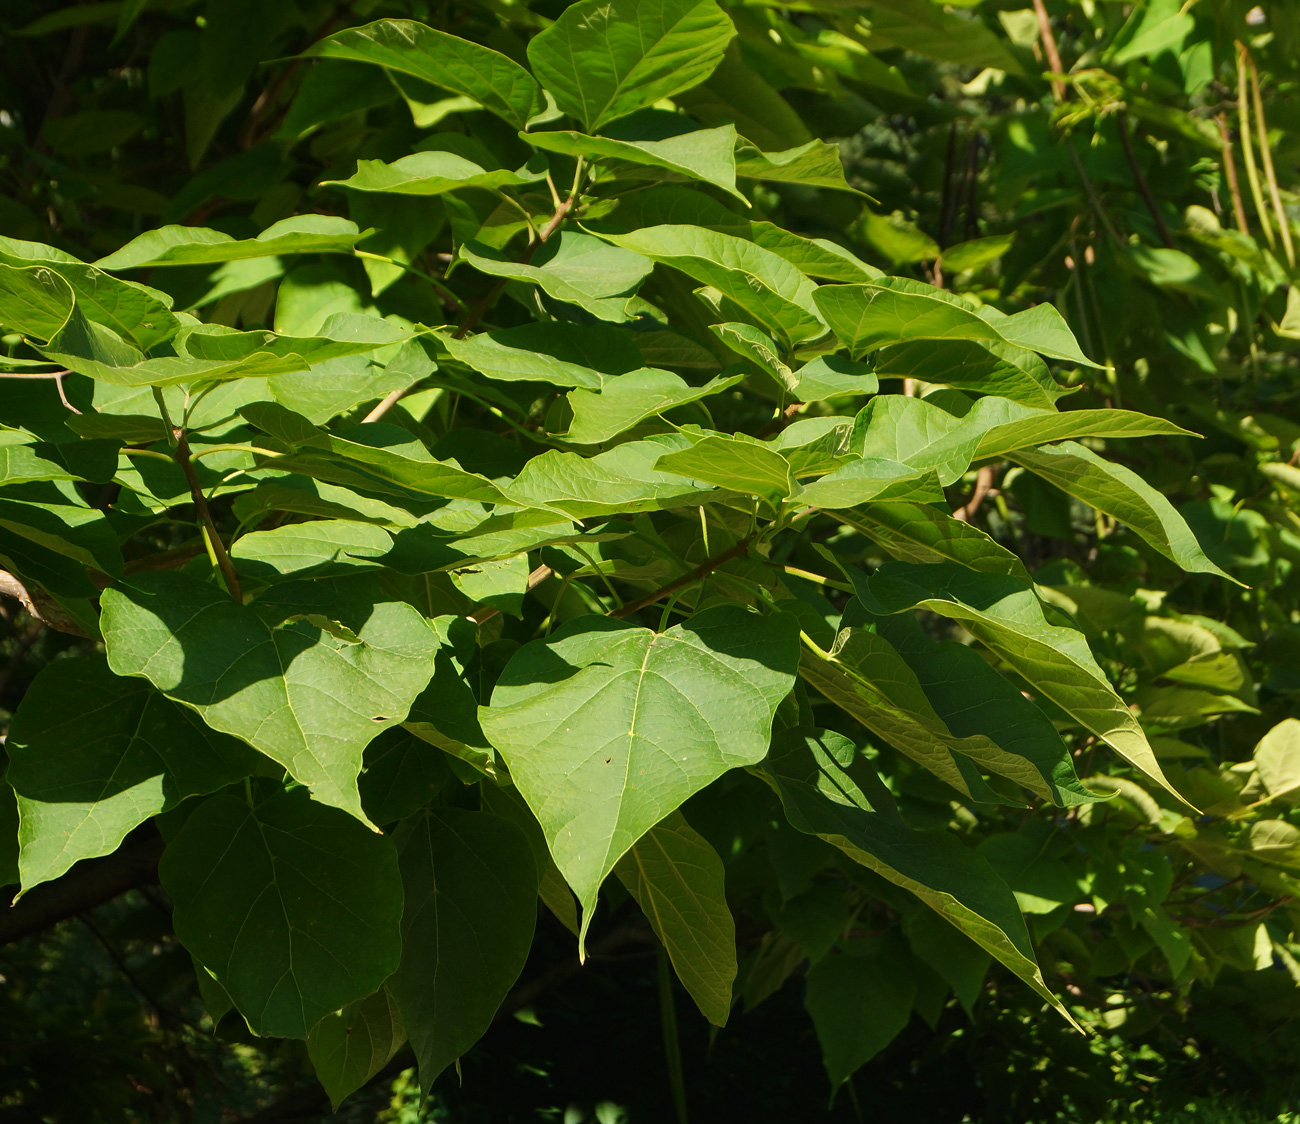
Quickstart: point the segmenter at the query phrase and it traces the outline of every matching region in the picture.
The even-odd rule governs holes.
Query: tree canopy
[[[1297,1054],[1300,858],[1300,562],[1297,3],[975,3],[463,0],[139,0],[67,6],[11,0],[0,15],[0,586],[4,607],[0,883],[8,885],[0,1118],[50,1120],[352,1118],[433,1097],[525,1118],[488,1074],[527,1062],[556,995],[586,988],[573,1019],[599,1047],[602,1020],[630,1019],[655,1062],[631,1118],[678,1118],[722,1095],[705,1050],[747,1049],[753,1074],[786,1049],[764,1011],[795,1019],[823,1069],[765,1101],[849,1116],[875,1088],[922,1119],[953,1119],[941,1092],[909,1088],[906,1073],[969,1072],[970,1119],[1105,1118],[1144,1098],[1145,1067],[1198,1089],[1258,1080]],[[97,1060],[79,1089],[62,1075],[82,1050]]]

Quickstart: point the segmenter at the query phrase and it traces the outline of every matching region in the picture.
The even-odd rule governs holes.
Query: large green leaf
[[[700,227],[681,225],[660,225],[620,234],[604,233],[602,238],[678,270],[715,289],[788,345],[822,335],[825,330],[813,298],[816,286],[792,264],[774,252],[741,238]]]
[[[836,517],[840,522],[859,531],[879,544],[897,560],[917,563],[956,562],[976,570],[1010,575],[1028,581],[1030,576],[1019,557],[977,528],[930,504],[902,502],[876,502],[846,510],[837,510]]]
[[[711,183],[746,203],[744,195],[737,190],[734,151],[737,137],[734,126],[728,125],[713,129],[702,129],[661,138],[656,137],[619,139],[591,136],[572,131],[550,131],[527,134],[526,139],[536,148],[567,155],[628,163],[661,170],[683,178]]]
[[[925,340],[884,347],[875,359],[879,374],[907,378],[1000,396],[1042,410],[1055,410],[1056,400],[1070,392],[1056,382],[1046,364],[1036,353],[1014,345],[984,340]]]
[[[1055,446],[1017,450],[1008,457],[1072,496],[1112,516],[1130,528],[1158,551],[1188,571],[1216,574],[1234,580],[1208,558],[1191,529],[1167,498],[1130,469],[1106,460],[1084,446],[1071,440]]]
[[[655,470],[707,481],[725,489],[760,496],[776,507],[797,488],[789,461],[768,446],[754,440],[722,435],[707,435],[695,442],[691,447],[664,455],[655,462]]]
[[[562,111],[580,120],[588,132],[703,82],[717,66],[736,29],[714,0],[583,0],[566,8],[554,24],[530,41],[527,53],[534,72]]]
[[[241,738],[283,766],[322,802],[346,810],[366,824],[356,785],[366,744],[380,732],[401,722],[431,676],[437,640],[427,621],[409,603],[381,600],[369,587],[355,584],[333,590],[325,583],[283,583],[253,606],[238,605],[215,586],[180,573],[146,573],[104,592],[102,625],[109,665],[118,675],[144,676],[168,697],[195,709],[212,728]]]
[[[814,139],[793,148],[775,152],[763,152],[756,147],[743,141],[738,144],[736,154],[736,172],[738,176],[772,182],[788,183],[861,193],[847,183],[838,147],[824,141]]]
[[[673,408],[691,403],[726,390],[740,382],[743,376],[713,379],[701,386],[693,387],[679,376],[666,371],[644,368],[607,379],[600,392],[577,388],[569,393],[568,400],[573,416],[567,431],[560,435],[564,440],[579,444],[597,444],[605,442],[643,421]]]
[[[504,169],[487,169],[453,152],[441,151],[422,151],[385,164],[382,160],[358,160],[356,173],[347,180],[324,180],[321,186],[336,186],[364,192],[391,193],[425,197],[440,195],[446,192],[474,188],[493,189],[537,182],[544,178],[544,171],[532,172],[525,168],[517,172]]]
[[[999,960],[1063,1014],[1065,1010],[1044,984],[1023,918],[1010,889],[981,858],[949,833],[917,831],[906,826],[893,808],[888,791],[847,737],[829,731],[798,728],[778,734],[768,758],[755,771],[777,791],[790,824],[801,832],[820,836],[872,871],[911,892]]]
[[[816,294],[817,306],[842,342],[856,358],[888,345],[917,340],[969,340],[994,344],[1009,344],[1067,362],[1095,367],[1082,353],[1055,306],[1043,304],[1013,316],[1003,316],[987,306],[973,307],[944,291],[904,278],[884,278],[872,284],[821,287]]]
[[[401,964],[388,985],[397,1003],[418,1062],[421,1087],[427,1092],[436,1077],[480,1039],[523,967],[532,941],[536,915],[537,880],[531,850],[522,832],[512,824],[490,813],[445,808],[419,816],[401,838],[400,870],[405,894]]]
[[[385,1066],[405,1040],[405,1032],[399,1011],[389,990],[385,986],[372,995],[349,1004],[341,1010],[327,1015],[313,1027],[307,1037],[307,1047],[314,1071],[329,1097],[332,1107],[336,1112],[341,1101],[368,1081]]]
[[[479,243],[465,243],[460,248],[461,257],[481,272],[514,281],[535,284],[555,299],[577,305],[602,320],[622,322],[633,318],[626,310],[626,298],[649,273],[654,264],[648,258],[578,231],[568,230],[549,240],[530,262],[521,262],[511,255]]]
[[[167,847],[159,867],[160,881],[174,902],[173,926],[179,940],[221,984],[256,1034],[304,1038],[324,1016],[374,992],[397,967],[401,954],[402,884],[391,839],[368,831],[342,813],[311,800],[302,788],[273,794],[255,806],[234,795],[213,795],[196,808]]]
[[[1091,733],[1105,741],[1155,783],[1178,795],[1168,783],[1139,723],[1100,669],[1082,633],[1050,622],[1032,586],[1013,577],[974,571],[951,563],[924,566],[892,562],[880,568],[869,581],[854,577],[860,599],[870,612],[886,615],[924,607],[956,620],[1023,677],[1035,691],[1060,708]]]
[[[255,770],[257,755],[243,742],[207,728],[193,712],[168,700],[147,682],[116,677],[99,654],[50,662],[29,686],[11,725],[5,747],[11,761],[5,778],[18,794],[21,881],[24,890],[59,876],[80,860],[113,853],[131,829],[191,796],[213,792]]]
[[[303,53],[308,56],[343,59],[380,65],[472,99],[522,130],[531,118],[544,109],[543,95],[536,81],[522,66],[496,51],[410,20],[385,19],[339,32],[320,40]]]
[[[645,833],[617,863],[614,871],[637,902],[667,950],[676,973],[706,1018],[716,1026],[725,1026],[731,1007],[733,983],[737,972],[735,925],[725,894],[723,863],[708,841],[692,829],[680,812],[675,812]]]
[[[512,777],[543,827],[551,853],[582,904],[582,937],[589,928],[601,883],[618,861],[644,833],[728,769],[757,762],[765,754],[776,707],[792,688],[799,653],[793,618],[761,617],[733,605],[706,610],[661,634],[605,618],[585,617],[568,623],[548,640],[531,642],[512,657],[480,715],[484,731],[510,768]]]
[[[854,954],[834,953],[819,960],[808,973],[805,1006],[811,1017],[822,1051],[824,1064],[833,1089],[838,1089],[853,1073],[892,1041],[909,1021],[916,989],[909,964],[896,944],[891,943],[877,953],[853,949]]]
[[[354,222],[339,217],[323,215],[298,215],[276,222],[254,238],[239,240],[223,232],[202,227],[168,225],[145,232],[96,263],[99,269],[112,271],[168,265],[210,264],[300,253],[349,253],[365,235]]]
[[[605,324],[585,325],[552,321],[531,323],[457,339],[450,335],[436,337],[454,359],[493,379],[503,381],[539,381],[562,387],[580,387],[597,390],[603,386],[607,375],[620,375],[643,366],[642,358],[633,340],[626,331]]]

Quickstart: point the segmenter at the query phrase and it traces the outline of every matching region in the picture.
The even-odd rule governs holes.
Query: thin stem
[[[689,1124],[681,1053],[669,960],[663,945],[659,943],[656,948],[658,988],[664,1049],[670,1085],[678,1124]]]
[[[610,612],[608,616],[619,619],[623,619],[660,600],[704,578],[726,563],[747,554],[752,541],[747,537],[716,556],[707,560],[684,575],[665,585]]]
[[[242,603],[242,591],[239,577],[228,552],[220,537],[192,462],[184,429],[172,428],[176,450],[175,457],[187,480],[199,520],[211,551],[222,573],[228,591],[236,602]]]
[[[614,601],[617,608],[623,605],[622,599],[614,588],[610,580],[601,567],[581,544],[575,541],[570,544],[588,563],[605,586],[610,596]]]
[[[1296,262],[1294,248],[1288,220],[1283,207],[1267,134],[1258,70],[1249,51],[1242,47],[1242,53],[1248,65],[1255,120],[1261,152],[1261,157],[1272,203],[1276,214],[1283,247],[1289,266],[1294,269]]]
[[[72,372],[63,369],[63,371],[32,373],[0,372],[0,379],[33,380],[54,380],[57,392],[63,405],[74,414],[81,415],[81,411],[71,404],[67,397],[64,389],[63,378]]]
[[[1245,46],[1237,41],[1238,59],[1237,75],[1238,91],[1237,105],[1239,117],[1239,132],[1243,149],[1244,163],[1253,201],[1265,240],[1270,249],[1275,249],[1275,239],[1267,210],[1265,206],[1250,135],[1250,116],[1246,54]]]
[[[1221,136],[1224,173],[1228,185],[1233,207],[1234,216],[1239,230],[1249,235],[1249,229],[1237,174],[1232,144],[1225,113],[1221,111],[1214,117]]]
[[[993,465],[985,465],[978,470],[972,494],[966,503],[953,512],[953,517],[959,521],[969,523],[979,509],[992,487],[994,472]]]
[[[1033,0],[1033,5],[1044,47],[1053,75],[1049,81],[1056,101],[1061,102],[1065,100],[1066,86],[1062,76],[1065,72],[1046,8],[1043,0]]]
[[[1117,113],[1118,128],[1126,160],[1133,175],[1148,210],[1156,224],[1164,245],[1168,248],[1174,248],[1173,240],[1163,218],[1160,213],[1155,199],[1137,161],[1130,139],[1126,110],[1121,107]]]

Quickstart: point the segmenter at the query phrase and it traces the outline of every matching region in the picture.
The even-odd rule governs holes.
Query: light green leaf
[[[497,682],[490,705],[479,711],[484,730],[509,767],[517,786],[541,824],[554,859],[582,904],[582,937],[589,928],[601,883],[618,861],[644,833],[728,769],[757,762],[766,752],[776,707],[792,688],[799,650],[792,618],[764,618],[732,605],[705,610],[662,634],[597,616],[571,621],[545,641],[533,641],[514,655]]]
[[[624,298],[635,290],[652,269],[653,263],[645,257],[578,231],[568,230],[549,240],[530,262],[520,262],[510,255],[479,243],[465,243],[459,248],[461,257],[483,273],[520,282],[535,284],[555,299],[578,305],[602,320],[621,322],[632,319]]]
[[[29,444],[0,445],[0,486],[58,480],[78,480],[82,478],[62,465],[42,457]],[[0,430],[0,436],[6,436],[5,431]]]
[[[710,495],[712,486],[702,481],[684,481],[680,474],[656,470],[655,465],[664,454],[689,446],[686,440],[671,435],[623,444],[591,458],[552,449],[530,460],[512,483],[505,486],[506,497],[511,503],[560,512],[578,519],[697,505]]]
[[[852,508],[872,500],[907,500],[924,503],[941,501],[943,497],[938,477],[931,469],[917,468],[887,459],[864,457],[801,487],[792,498],[805,505],[830,509]]]
[[[503,559],[478,562],[451,573],[451,579],[457,588],[475,603],[518,617],[522,614],[530,569],[526,553]]]
[[[737,972],[735,925],[725,894],[723,863],[706,839],[692,829],[680,812],[675,812],[645,833],[617,863],[614,871],[637,902],[666,949],[679,979],[707,1019],[716,1026],[725,1026],[732,1004],[732,988]]]
[[[847,183],[838,146],[815,139],[795,147],[777,152],[763,152],[743,140],[738,144],[736,154],[736,172],[738,176],[766,181],[842,190],[865,195]]]
[[[87,655],[49,663],[29,686],[11,726],[5,746],[10,762],[6,778],[18,794],[21,851],[19,865],[23,890],[61,876],[77,861],[113,853],[131,829],[191,796],[213,792],[255,770],[258,756],[243,742],[208,729],[191,711],[168,700],[148,683],[114,676],[101,655]]]
[[[871,395],[878,391],[879,384],[876,372],[870,366],[838,356],[821,356],[800,367],[796,374],[795,397],[802,402],[827,401],[842,397]]]
[[[891,944],[887,952],[856,954],[834,953],[818,961],[808,973],[805,1005],[813,1022],[832,1089],[838,1089],[854,1072],[888,1045],[909,1022],[916,988],[907,959],[898,955],[899,949]]]
[[[1010,317],[1001,315],[986,306],[975,309],[947,292],[904,278],[884,278],[877,282],[860,285],[826,286],[817,291],[816,303],[827,322],[856,358],[879,348],[914,340],[970,340],[994,344],[1010,344],[1068,362],[1095,367],[1081,352],[1054,306],[1044,304]]]
[[[662,170],[685,178],[714,184],[748,205],[748,201],[735,185],[736,170],[734,152],[737,138],[734,126],[728,125],[717,128],[697,130],[663,138],[633,139],[616,139],[612,137],[595,137],[572,131],[548,131],[522,135],[533,147],[566,155],[625,162]]]
[[[871,400],[855,421],[853,440],[857,452],[864,457],[898,462],[920,469],[935,469],[943,486],[953,484],[965,474],[980,439],[980,430],[976,420],[959,418],[919,398],[897,394],[877,396]]]
[[[748,359],[771,377],[783,392],[795,392],[800,382],[783,358],[777,346],[768,335],[752,325],[741,323],[709,324],[709,329],[731,350]]]
[[[553,25],[529,41],[528,56],[534,72],[562,111],[580,120],[588,132],[703,82],[719,64],[729,42],[736,33],[731,21],[714,0],[587,0],[567,7]]]
[[[605,239],[654,261],[676,268],[698,281],[712,287],[790,345],[825,333],[813,296],[816,286],[791,263],[769,250],[741,238],[700,227],[661,225],[621,234],[601,234]]]
[[[219,231],[201,227],[168,225],[141,234],[116,251],[95,263],[99,269],[113,271],[169,265],[208,264],[301,253],[351,253],[356,243],[365,236],[355,223],[339,217],[322,215],[297,215],[278,221],[254,238],[241,240]]]
[[[782,732],[774,741],[772,752],[756,772],[776,790],[793,828],[823,838],[872,871],[906,889],[989,952],[1069,1019],[1064,1008],[1044,983],[1022,915],[1009,888],[982,859],[947,832],[922,832],[906,827],[891,805],[889,794],[870,766],[843,734],[800,728]]]
[[[346,520],[322,520],[287,525],[264,531],[255,531],[240,537],[229,551],[240,574],[271,582],[282,577],[323,577],[356,572],[357,567],[367,565],[366,560],[379,558],[393,548],[392,538],[386,531],[369,524]]]
[[[402,887],[394,846],[388,837],[369,832],[339,811],[312,801],[302,788],[273,794],[255,807],[231,794],[208,797],[191,815],[167,847],[158,869],[162,885],[174,902],[173,925],[179,941],[216,977],[257,1035],[304,1038],[323,1017],[375,991],[397,967],[401,953]]]
[[[578,444],[600,444],[632,428],[640,422],[669,410],[722,392],[737,384],[744,376],[718,377],[701,386],[691,386],[679,376],[666,371],[644,368],[608,378],[600,392],[577,388],[567,395],[573,414],[569,429],[558,436],[567,441]]]
[[[502,493],[486,477],[465,471],[454,460],[438,461],[404,429],[375,423],[325,430],[274,403],[262,402],[243,407],[239,411],[249,422],[288,446],[305,451],[305,456],[279,458],[275,464],[329,480],[328,463],[313,458],[328,457],[355,463],[376,478],[424,494],[499,503]],[[366,487],[364,477],[357,482]]]
[[[383,1068],[405,1041],[406,1035],[395,1001],[386,987],[381,987],[377,992],[326,1016],[312,1028],[307,1037],[308,1054],[317,1077],[327,1094],[334,1112],[345,1098],[361,1087]]]
[[[878,374],[907,378],[1000,396],[1040,410],[1056,410],[1055,401],[1070,391],[1057,384],[1045,362],[1034,352],[1010,344],[975,340],[926,340],[884,347],[875,360]]]
[[[312,45],[303,55],[343,59],[380,65],[471,98],[521,130],[545,106],[538,82],[518,63],[491,49],[410,20],[384,19],[367,25],[338,32]]]
[[[1163,435],[1196,435],[1166,420],[1126,410],[1108,409],[1087,409],[1053,413],[1016,408],[999,398],[982,398],[970,414],[976,415],[981,425],[989,424],[1001,413],[1010,420],[993,426],[984,432],[975,451],[975,459],[1002,455],[1030,446],[1084,436],[1123,438]]]
[[[1066,712],[1083,727],[1106,742],[1155,783],[1173,792],[1138,722],[1098,666],[1081,632],[1050,623],[1033,587],[1010,576],[976,572],[951,563],[922,566],[892,562],[880,568],[869,581],[855,581],[860,599],[869,611],[882,616],[923,607],[956,620],[1025,679],[1033,689]]]
[[[326,583],[283,584],[252,606],[239,606],[215,586],[180,573],[145,573],[104,592],[102,625],[110,669],[120,675],[144,676],[170,698],[195,709],[211,728],[240,737],[288,770],[322,803],[341,808],[368,824],[355,786],[366,744],[380,732],[401,722],[432,674],[437,641],[426,620],[406,602],[383,602],[358,585],[334,593]]]
[[[354,191],[402,194],[426,197],[469,188],[498,189],[504,187],[537,182],[544,179],[545,169],[535,171],[525,168],[517,172],[504,169],[487,169],[455,153],[446,151],[422,151],[401,158],[391,164],[378,160],[358,160],[356,173],[347,180],[324,180],[320,186],[346,187]]]
[[[836,512],[836,519],[875,541],[898,560],[919,563],[957,562],[974,570],[1010,575],[1029,582],[1029,575],[1019,557],[996,542],[984,532],[929,504],[902,502],[877,502]]]
[[[936,6],[926,0],[874,0],[871,11],[871,44],[873,50],[897,46],[920,55],[981,69],[990,68],[1022,76],[1025,72],[1019,59],[1006,44],[984,25],[976,13],[964,14]]]
[[[398,1005],[418,1063],[421,1086],[425,1093],[444,1069],[467,1051],[483,1035],[524,965],[532,940],[536,916],[537,879],[529,844],[518,827],[490,813],[443,808],[419,817],[402,837],[400,863],[405,902],[402,924],[402,963],[388,985]]]
[[[1165,497],[1130,469],[1104,459],[1078,443],[1067,441],[1058,445],[1015,451],[1009,458],[1076,498],[1112,516],[1130,528],[1154,548],[1189,572],[1213,573],[1235,581],[1208,558],[1185,520]]]
[[[972,239],[958,244],[945,247],[942,252],[942,264],[944,271],[950,275],[969,270],[978,269],[1000,258],[1010,249],[1015,237],[1014,233]]]
[[[767,446],[754,440],[722,435],[708,435],[695,442],[691,447],[664,455],[655,464],[655,470],[707,481],[722,488],[762,497],[774,506],[778,506],[797,489],[789,461]]]
[[[457,339],[450,334],[436,337],[454,359],[490,378],[502,381],[538,381],[561,387],[580,387],[597,390],[603,386],[608,375],[620,375],[644,366],[632,336],[623,330],[605,324],[585,325],[551,321],[531,323]]]
[[[1287,798],[1294,801],[1296,792],[1300,789],[1300,720],[1287,718],[1271,728],[1255,747],[1254,758],[1260,777],[1271,799]]]

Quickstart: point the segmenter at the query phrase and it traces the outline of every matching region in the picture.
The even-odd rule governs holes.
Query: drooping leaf
[[[387,1064],[405,1040],[405,1031],[394,998],[385,986],[376,992],[324,1017],[311,1030],[307,1037],[307,1050],[317,1077],[328,1094],[332,1108],[336,1111],[342,1100],[364,1085]]]
[[[707,481],[725,489],[760,496],[773,505],[778,505],[796,489],[789,461],[762,443],[719,435],[708,435],[695,442],[690,448],[666,454],[654,463],[656,470]]]
[[[366,744],[376,735],[404,719],[413,700],[431,677],[437,640],[427,622],[409,603],[381,600],[375,591],[356,585],[332,592],[321,583],[284,583],[250,607],[237,604],[215,586],[180,573],[143,573],[103,594],[103,626],[109,667],[119,675],[144,676],[168,697],[194,709],[212,729],[238,736],[284,767],[322,802],[343,809],[368,824],[355,786]]]
[[[555,861],[580,899],[583,938],[590,925],[600,885],[617,862],[647,830],[728,769],[757,761],[765,754],[776,707],[792,688],[798,649],[792,618],[764,618],[735,606],[707,610],[661,634],[605,618],[585,617],[565,625],[548,640],[527,644],[510,660],[480,716],[483,727],[542,826]]]
[[[607,379],[600,392],[575,388],[567,397],[573,415],[568,430],[560,435],[564,440],[578,444],[598,444],[609,440],[646,419],[724,391],[741,381],[742,376],[712,379],[702,386],[692,387],[679,376],[666,371],[644,368]]]
[[[1067,441],[1055,446],[1016,450],[1009,458],[1068,493],[1124,523],[1158,551],[1188,571],[1216,574],[1234,580],[1208,558],[1186,521],[1165,497],[1129,468],[1104,459],[1077,442]]]
[[[445,808],[419,816],[402,839],[400,865],[405,904],[401,926],[401,963],[388,986],[397,1003],[418,1063],[421,1086],[426,1092],[440,1073],[480,1038],[523,967],[532,940],[536,914],[537,881],[530,848],[520,829],[491,813]]]
[[[544,171],[487,169],[453,152],[441,151],[422,151],[403,157],[392,163],[375,160],[359,160],[355,174],[348,179],[323,181],[321,186],[335,186],[363,192],[388,193],[426,197],[441,195],[446,192],[472,188],[495,189],[537,182],[544,178]]]
[[[863,194],[847,182],[838,147],[823,141],[814,139],[792,148],[775,152],[764,152],[752,145],[742,142],[738,144],[736,154],[736,171],[738,176],[772,182],[797,184]]]
[[[361,27],[353,28],[330,35],[309,47],[304,56],[343,59],[379,65],[471,98],[521,130],[544,106],[542,92],[536,81],[521,65],[492,49],[410,20],[383,19]]]
[[[596,390],[603,386],[607,375],[620,375],[644,366],[641,356],[628,333],[609,325],[581,325],[559,322],[538,322],[457,339],[452,336],[439,337],[439,341],[454,358],[490,378],[503,381],[539,381],[562,387],[583,387]]]
[[[370,832],[339,811],[310,800],[305,789],[274,793],[254,807],[240,797],[221,794],[207,798],[191,815],[167,847],[158,869],[162,883],[174,902],[173,926],[180,942],[217,978],[256,1034],[304,1038],[324,1016],[374,992],[397,967],[401,954],[402,885],[392,840]]]
[[[1022,915],[1009,888],[980,857],[950,834],[909,829],[891,806],[888,791],[850,741],[842,735],[828,731],[797,728],[779,733],[768,757],[756,771],[780,796],[788,820],[797,830],[823,838],[872,871],[908,890],[998,959],[1063,1014],[1065,1009],[1045,986]]]
[[[1102,672],[1081,633],[1049,621],[1043,605],[1029,585],[1010,576],[980,573],[949,563],[922,566],[894,562],[880,568],[869,581],[855,579],[860,599],[868,610],[884,616],[922,606],[956,620],[1027,680],[1031,687],[1074,718],[1079,724],[1107,743],[1154,782],[1173,792],[1138,722]]]
[[[528,56],[534,72],[564,112],[579,119],[588,133],[705,80],[720,62],[727,45],[736,32],[731,21],[714,0],[587,0],[567,7],[553,25],[529,41]]]
[[[112,853],[133,828],[191,796],[213,792],[255,770],[257,757],[243,742],[207,728],[192,711],[173,703],[146,682],[120,678],[111,673],[102,655],[88,655],[49,663],[27,689],[4,746],[11,760],[6,778],[18,794],[21,880],[24,890],[64,874],[76,861]]]
[[[1030,576],[1019,557],[999,544],[984,532],[932,505],[906,502],[875,502],[835,513],[838,520],[872,539],[898,560],[919,563],[956,562],[975,570],[1009,575],[1028,581]]]
[[[686,821],[680,812],[675,812],[645,833],[616,864],[614,871],[641,908],[667,950],[675,972],[706,1018],[717,1027],[725,1024],[732,1004],[732,987],[737,971],[734,921],[725,897],[723,864],[714,849]]]

